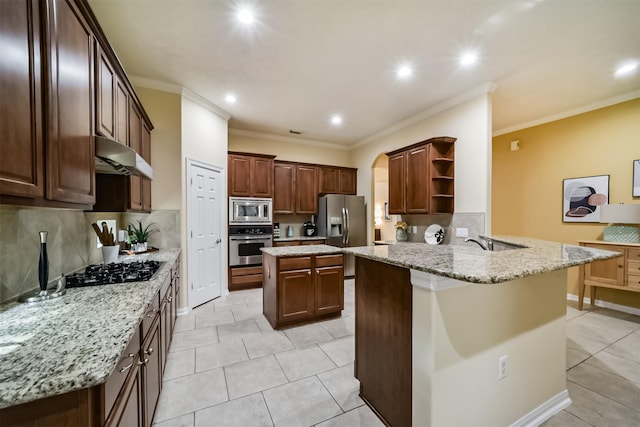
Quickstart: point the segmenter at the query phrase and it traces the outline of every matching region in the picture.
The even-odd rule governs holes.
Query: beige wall
[[[640,98],[619,104],[549,123],[498,136],[493,139],[493,212],[492,216],[493,232],[497,234],[524,236],[575,244],[579,240],[601,240],[604,224],[566,223],[562,222],[562,179],[598,175],[610,175],[610,203],[640,203],[640,198],[632,198],[632,161],[640,158]],[[598,292],[598,298],[618,304],[640,308],[640,293],[618,291],[601,288]],[[567,292],[578,295],[578,268],[569,269]],[[512,140],[520,140],[520,150],[512,152],[509,147]]]
[[[255,135],[248,136],[243,133],[234,133],[234,131],[230,131],[229,138],[229,150],[234,151],[263,154],[277,155],[276,160],[290,161],[349,167],[354,167],[350,151],[342,146],[326,143],[318,143],[314,144],[306,142],[302,139],[288,138],[280,138],[269,136],[262,137]]]
[[[491,117],[490,94],[484,93],[457,104],[425,119],[356,148],[351,154],[358,169],[358,194],[366,197],[368,223],[372,225],[374,216],[374,203],[371,203],[374,186],[372,175],[378,155],[436,136],[450,136],[458,138],[455,145],[455,212],[490,212],[490,164],[491,154],[490,123]],[[485,224],[488,232],[490,224]]]
[[[180,209],[181,201],[181,156],[181,98],[179,94],[164,92],[142,87],[136,87],[136,92],[144,106],[146,111],[155,127],[151,134],[151,163],[155,172],[151,187],[152,191],[152,206],[154,210],[175,209]]]

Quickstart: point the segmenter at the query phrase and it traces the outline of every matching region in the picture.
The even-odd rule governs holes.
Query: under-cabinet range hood
[[[114,140],[99,136],[95,136],[96,173],[100,173],[126,175],[132,175],[141,176],[149,179],[153,179],[153,171],[151,166],[134,150],[129,147]]]

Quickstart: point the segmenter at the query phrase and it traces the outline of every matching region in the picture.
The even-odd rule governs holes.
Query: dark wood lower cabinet
[[[143,346],[141,357],[141,374],[143,386],[143,409],[144,421],[143,425],[147,427],[152,425],[155,412],[161,389],[162,381],[161,350],[160,320],[158,315],[152,327],[148,337]]]
[[[266,318],[274,329],[327,317],[339,315],[344,307],[344,287],[343,254],[338,254],[276,257],[263,252],[263,311]]]
[[[412,288],[410,281],[410,273],[407,269],[356,257],[356,275],[355,292],[356,296],[355,341],[355,376],[360,382],[360,396],[378,415],[389,426],[408,426],[412,425]]]

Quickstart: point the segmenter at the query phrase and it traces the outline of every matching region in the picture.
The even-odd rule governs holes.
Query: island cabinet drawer
[[[631,276],[635,275],[640,276],[640,261],[628,261],[627,264],[627,271],[629,278],[629,285],[631,285]]]
[[[104,400],[105,416],[112,419],[109,415],[118,397],[127,378],[132,372],[136,372],[138,355],[140,347],[140,331],[137,327],[134,335],[127,346],[114,369],[104,385]]]
[[[316,267],[321,268],[319,267],[339,266],[343,265],[343,254],[334,254],[330,255],[316,255]]]
[[[159,313],[160,303],[160,296],[158,292],[153,298],[149,304],[141,323],[141,327],[142,331],[141,339],[144,340],[152,325],[156,317]]]
[[[628,274],[627,283],[628,287],[634,289],[640,290],[640,274]]]
[[[279,265],[279,270],[282,271],[298,270],[303,269],[311,269],[311,257],[307,256],[302,256],[304,257],[300,257],[282,258],[278,259]]]
[[[631,261],[636,261],[640,262],[640,249],[628,249],[628,260]]]

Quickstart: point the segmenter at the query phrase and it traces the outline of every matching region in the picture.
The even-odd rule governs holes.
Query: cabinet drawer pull
[[[150,361],[148,360],[150,359],[146,358],[143,360],[138,362],[138,365],[145,365]]]
[[[152,309],[151,311],[147,313],[146,317],[150,318],[154,317],[157,311],[156,309]]]
[[[146,350],[145,349],[144,354],[149,355],[151,355],[154,351],[154,349],[152,348],[150,348]]]
[[[129,370],[133,365],[133,363],[132,361],[129,365],[125,366],[119,370],[120,373],[124,373],[124,372]],[[136,354],[130,353],[127,356],[127,358],[134,358]]]
[[[173,300],[173,296],[169,296],[168,298],[168,302],[172,302]]]

